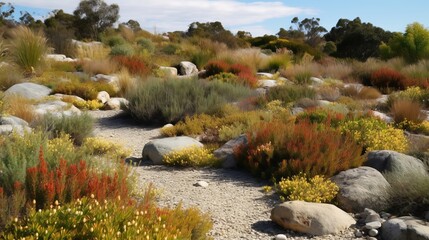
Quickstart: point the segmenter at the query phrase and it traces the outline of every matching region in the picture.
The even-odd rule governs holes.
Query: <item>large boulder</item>
[[[22,125],[17,125],[7,124],[5,125],[0,125],[0,135],[9,135],[13,133],[16,133],[20,135],[21,136],[23,136],[25,132],[31,132],[32,130],[30,127]]]
[[[386,240],[429,240],[429,228],[428,223],[424,221],[411,216],[402,216],[404,217],[394,218],[390,219],[382,224],[381,231],[381,239]]]
[[[28,122],[20,118],[13,116],[4,116],[0,117],[0,125],[12,125],[29,126]]]
[[[343,230],[348,228],[357,222],[350,215],[337,207],[331,204],[317,203],[313,203],[301,201],[290,201],[277,205],[271,212],[271,220],[275,222],[286,229],[313,235],[319,235],[335,234]]]
[[[142,156],[143,160],[151,160],[153,164],[163,164],[163,157],[167,154],[173,151],[179,150],[185,148],[195,146],[199,147],[203,147],[203,144],[196,140],[190,137],[184,136],[178,137],[172,137],[152,140],[145,145],[142,152]]]
[[[123,98],[114,97],[116,98],[111,98],[105,103],[104,108],[106,110],[120,110],[123,108],[127,109],[129,102],[127,99]]]
[[[390,185],[379,171],[370,167],[360,167],[340,172],[339,174],[330,179],[337,184],[339,188],[339,192],[337,195],[337,200],[340,208],[350,212],[361,212],[366,208],[370,208],[379,211],[384,209],[387,205],[387,191],[390,187]]]
[[[49,113],[57,117],[66,116],[76,115],[80,115],[82,113],[79,109],[72,105],[58,100],[53,100],[55,101],[51,101],[38,104],[34,106],[34,110],[35,112],[38,116],[42,116]]]
[[[181,61],[179,65],[179,71],[181,75],[188,76],[194,75],[198,74],[198,70],[197,66],[193,63],[188,61]]]
[[[4,92],[4,96],[6,97],[16,95],[18,95],[24,98],[32,100],[40,100],[47,96],[51,93],[51,89],[45,86],[33,83],[25,82],[27,83],[22,83],[16,84],[11,87]]]
[[[221,147],[213,152],[213,153],[215,157],[221,160],[223,169],[224,168],[233,168],[237,166],[237,163],[234,154],[234,149],[239,146],[243,144],[247,144],[247,139],[246,135],[240,135],[240,136],[227,142]]]
[[[367,156],[367,160],[363,165],[374,168],[381,172],[397,172],[402,173],[407,172],[411,172],[415,173],[416,171],[422,174],[426,174],[427,172],[426,168],[423,162],[420,160],[411,156],[389,150],[382,150],[378,151],[373,151],[369,152]]]
[[[110,96],[108,92],[104,91],[100,91],[99,93],[98,91],[97,97],[96,99],[100,102],[104,104],[108,101],[110,100]]]

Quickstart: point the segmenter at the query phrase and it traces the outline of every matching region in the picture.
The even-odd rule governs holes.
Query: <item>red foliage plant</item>
[[[130,73],[136,75],[145,76],[149,74],[151,70],[148,66],[143,60],[136,56],[116,56],[112,59],[115,61],[121,66],[126,68]]]
[[[349,135],[342,135],[339,131],[324,124],[313,124],[308,121],[301,121],[295,124],[288,124],[278,121],[271,122],[262,122],[250,132],[247,135],[248,141],[248,145],[242,145],[234,150],[240,164],[251,171],[252,173],[268,179],[274,178],[278,180],[283,177],[291,176],[303,172],[310,176],[319,175],[332,176],[340,171],[359,166],[363,163],[362,148]]]
[[[218,74],[222,72],[227,72],[229,68],[229,64],[225,62],[220,60],[215,60],[217,61],[209,61],[206,65],[204,69],[206,70],[206,75],[207,77],[212,76]]]
[[[255,75],[252,71],[252,69],[245,65],[239,64],[233,64],[231,65],[223,61],[219,60],[215,61],[211,61],[205,66],[206,74],[207,77],[212,76],[218,74],[222,72],[231,73],[237,76],[241,84],[246,85],[250,87],[256,87],[257,85],[257,79]]]
[[[387,68],[380,68],[372,73],[370,79],[372,85],[379,88],[383,93],[387,93],[392,90],[401,90],[405,89],[405,84],[403,84],[407,81],[405,76],[399,72],[395,70]]]
[[[85,196],[89,196],[93,195],[97,200],[101,201],[107,198],[114,198],[119,196],[123,199],[127,199],[128,193],[126,178],[120,177],[117,171],[113,177],[105,174],[97,174],[93,169],[88,169],[84,160],[82,160],[77,164],[69,164],[63,159],[61,159],[57,168],[49,170],[41,148],[39,155],[39,165],[27,169],[26,184],[26,192],[28,200],[35,200],[39,209],[50,205],[56,200],[62,203],[68,202]]]

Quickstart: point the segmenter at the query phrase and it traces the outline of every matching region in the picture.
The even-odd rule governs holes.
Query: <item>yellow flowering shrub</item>
[[[97,100],[84,100],[84,101],[76,99],[77,98],[66,98],[66,97],[62,100],[71,103],[76,107],[80,109],[89,110],[97,110],[103,107],[105,105]]]
[[[170,153],[165,155],[163,159],[164,163],[170,165],[188,167],[192,166],[193,167],[210,166],[217,165],[219,161],[211,152],[211,150],[203,147],[194,146],[192,147],[184,148],[180,150],[174,151]]]
[[[309,202],[323,203],[330,202],[334,199],[339,190],[339,188],[336,184],[320,175],[317,175],[309,179],[305,173],[300,173],[300,174],[284,179],[283,177],[281,180],[275,187],[278,194],[280,194],[281,201],[290,201],[299,200]]]
[[[412,121],[405,119],[405,120],[397,124],[396,126],[401,129],[407,130],[414,133],[418,133],[422,134],[429,135],[429,121],[426,120],[421,123],[416,123]]]
[[[119,144],[103,139],[104,138],[89,137],[84,140],[83,146],[90,154],[101,155],[109,155],[115,159],[122,159],[129,156],[131,154],[131,150],[126,148]]]
[[[349,133],[357,142],[365,147],[366,151],[379,150],[391,150],[399,152],[406,152],[408,148],[408,142],[402,130],[393,128],[395,127],[389,125],[381,120],[376,118],[361,118],[358,119],[346,121],[341,124],[340,128],[343,133]]]
[[[66,153],[69,153],[75,151],[75,148],[73,142],[70,135],[69,134],[61,133],[57,138],[49,139],[47,142],[47,151],[45,155],[50,156],[54,159],[66,158],[64,157],[67,157],[63,155]]]

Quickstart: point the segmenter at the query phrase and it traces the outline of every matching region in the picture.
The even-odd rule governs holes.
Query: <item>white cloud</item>
[[[107,4],[116,3],[120,6],[121,21],[127,21],[130,19],[138,20],[143,28],[153,30],[155,26],[159,32],[179,30],[185,31],[190,23],[195,22],[208,22],[219,21],[228,29],[236,29],[240,26],[247,25],[259,25],[265,21],[272,19],[298,15],[303,13],[311,14],[313,11],[309,9],[290,7],[279,1],[251,2],[244,2],[236,0],[133,0],[115,0],[117,1],[106,0]],[[14,4],[34,7],[56,9],[63,9],[67,12],[71,12],[78,6],[79,0],[67,1],[37,0],[15,0]],[[257,36],[260,32],[260,28],[254,32],[250,29],[246,30]]]

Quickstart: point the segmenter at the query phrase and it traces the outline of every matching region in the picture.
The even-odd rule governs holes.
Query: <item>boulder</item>
[[[358,93],[362,90],[364,86],[363,84],[355,83],[347,83],[349,84],[344,84],[344,88],[347,89],[353,89]]]
[[[78,96],[73,95],[69,95],[57,93],[52,96],[54,96],[58,98],[58,100],[63,100],[69,98],[67,99],[72,99],[74,101],[85,101],[84,99]]]
[[[107,110],[120,110],[124,108],[127,108],[129,103],[127,99],[123,98],[120,98],[116,97],[114,98],[110,98],[105,104],[104,108]]]
[[[44,57],[46,57],[46,59],[60,62],[74,62],[77,60],[70,58],[66,57],[66,55],[60,54],[48,54]]]
[[[213,152],[214,156],[222,161],[222,167],[225,168],[232,168],[236,167],[237,163],[234,154],[234,149],[239,146],[243,144],[247,144],[247,136],[243,134],[238,137],[227,142],[221,147]]]
[[[13,133],[16,133],[22,136],[23,136],[25,132],[31,132],[32,130],[30,127],[21,125],[15,125],[8,124],[4,125],[0,125],[0,135],[9,135]]]
[[[170,67],[160,66],[159,69],[168,76],[177,76],[178,74],[177,68],[173,67]]]
[[[261,72],[259,72],[255,74],[259,77],[260,77],[268,79],[271,79],[275,76],[271,73]]]
[[[257,87],[265,88],[269,88],[274,87],[278,85],[276,80],[269,79],[265,79],[263,80],[258,80],[257,85],[259,86]]]
[[[35,110],[34,110],[37,115],[42,116],[48,113],[49,113],[57,117],[75,115],[75,114],[79,115],[82,113],[79,109],[72,105],[58,100],[53,100],[55,101],[51,101],[38,104],[34,106]]]
[[[28,122],[20,118],[13,116],[2,116],[4,117],[0,117],[0,125],[11,125],[15,126],[16,125],[25,126],[29,126]]]
[[[381,239],[386,240],[404,240],[402,239],[411,240],[429,240],[429,227],[426,222],[417,218],[410,216],[405,216],[397,218],[393,218],[383,223],[381,229]]]
[[[367,156],[367,160],[363,165],[371,167],[381,172],[398,172],[403,173],[411,170],[413,173],[418,172],[422,174],[427,174],[426,167],[422,161],[414,157],[393,151],[389,150],[381,150],[377,151],[373,151],[369,152]]]
[[[203,144],[196,140],[190,137],[184,136],[178,137],[172,137],[152,140],[145,145],[142,152],[142,156],[143,160],[151,160],[153,164],[163,164],[163,156],[173,151],[179,150],[185,148],[195,146],[199,147],[203,147]]]
[[[91,78],[92,81],[102,81],[106,82],[112,86],[115,90],[119,90],[119,77],[115,75],[108,75],[102,74],[98,74],[92,77]]]
[[[181,61],[179,65],[179,71],[181,75],[188,76],[194,75],[198,74],[198,70],[197,66],[193,63],[188,61]]]
[[[379,171],[370,167],[360,167],[340,172],[339,174],[330,179],[337,184],[339,188],[339,192],[337,195],[338,206],[348,212],[361,212],[366,208],[370,208],[379,211],[384,209],[387,204],[387,191],[390,185]]]
[[[376,111],[371,111],[373,115],[374,116],[381,119],[382,120],[387,123],[391,123],[393,122],[393,118],[392,118],[384,113]]]
[[[312,84],[319,85],[324,83],[324,81],[322,79],[314,77],[311,77],[310,80]]]
[[[51,89],[45,86],[33,83],[27,82],[26,83],[22,83],[16,84],[11,87],[4,92],[4,96],[6,97],[16,95],[32,100],[40,100],[47,96],[51,93]]]
[[[348,228],[357,222],[350,215],[337,207],[331,204],[317,203],[313,203],[301,201],[290,201],[277,205],[271,212],[271,220],[275,222],[286,229],[292,230],[298,232],[314,235],[319,235],[335,234]]]
[[[110,100],[110,96],[108,92],[104,91],[100,91],[99,93],[98,91],[97,97],[96,99],[100,102],[104,104],[105,103],[109,100]]]

